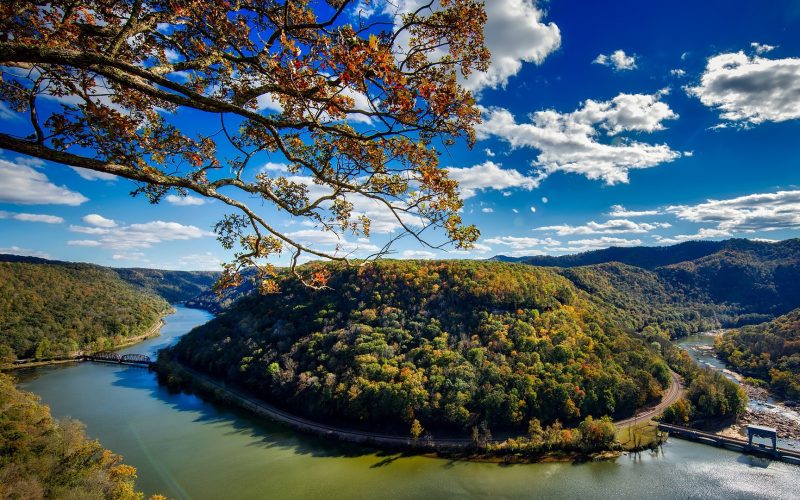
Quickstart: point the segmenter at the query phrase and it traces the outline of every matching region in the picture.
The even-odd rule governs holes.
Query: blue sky
[[[406,239],[397,243],[395,257],[456,257],[485,258],[495,255],[563,254],[617,245],[664,245],[686,240],[737,237],[780,239],[796,237],[800,228],[800,177],[798,173],[800,113],[800,1],[745,2],[639,2],[491,0],[488,7],[487,39],[494,58],[490,71],[467,82],[476,92],[485,115],[474,150],[458,145],[442,151],[442,162],[462,184],[465,222],[477,224],[483,235],[475,249],[467,253],[432,251]],[[46,164],[5,151],[0,158],[0,252],[20,253],[110,265],[212,270],[229,257],[210,233],[224,211],[220,203],[187,204],[192,199],[178,198],[155,205],[129,195],[135,186],[124,179],[101,179],[60,165]],[[315,230],[268,211],[277,226],[323,248],[329,243]],[[386,232],[374,231],[369,241],[350,242],[365,251],[384,242],[393,228],[387,225]],[[15,131],[23,123],[9,111],[0,109],[3,131]],[[177,118],[201,130],[207,117],[188,115]],[[261,163],[279,173],[281,157],[262,159]],[[413,6],[415,0],[404,0],[400,5]]]

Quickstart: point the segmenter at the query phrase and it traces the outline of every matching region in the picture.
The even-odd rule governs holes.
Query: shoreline
[[[493,440],[489,445],[496,448],[488,450],[477,446],[471,438],[424,438],[414,439],[406,436],[371,433],[366,431],[346,429],[315,422],[280,409],[245,392],[189,367],[173,359],[155,364],[155,370],[167,386],[194,393],[212,402],[242,410],[288,427],[293,430],[323,438],[376,448],[381,450],[392,449],[415,452],[423,456],[492,463],[533,463],[556,462],[578,463],[592,461],[612,460],[629,453],[636,453],[652,447],[644,445],[641,449],[627,449],[616,440],[618,447],[590,453],[572,450],[552,450],[542,453],[527,454],[502,448],[514,437]],[[622,426],[616,428],[617,433],[634,425],[623,419]],[[638,425],[650,419],[639,416]],[[670,388],[682,393],[682,385]]]
[[[166,325],[165,318],[174,313],[176,309],[172,308],[162,314],[154,325],[149,328],[146,332],[136,336],[130,337],[126,337],[123,342],[114,346],[111,350],[115,351],[135,345],[149,339],[160,336],[160,331]],[[68,358],[65,358],[25,362],[0,365],[0,372],[8,372],[20,369],[72,363],[79,363],[84,361],[80,358],[82,351],[78,351]]]

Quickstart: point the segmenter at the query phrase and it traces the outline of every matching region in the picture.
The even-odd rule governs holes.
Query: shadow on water
[[[737,462],[740,463],[745,464],[751,467],[758,468],[767,469],[774,461],[768,458],[742,454],[737,458]]]
[[[251,442],[250,446],[259,446],[269,449],[277,449],[290,451],[296,454],[332,458],[352,458],[373,455],[384,458],[378,464],[387,465],[403,456],[411,456],[394,452],[387,452],[364,446],[325,439],[297,432],[267,419],[256,417],[244,410],[227,406],[208,400],[201,396],[184,392],[172,392],[158,382],[155,374],[139,367],[124,367],[116,370],[113,385],[122,388],[147,391],[150,398],[168,406],[173,410],[181,412],[190,412],[198,414],[192,421],[205,425],[213,425],[224,424],[232,427],[231,435],[237,434],[247,437]]]

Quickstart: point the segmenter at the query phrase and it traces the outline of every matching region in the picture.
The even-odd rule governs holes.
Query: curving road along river
[[[661,414],[666,408],[675,402],[684,394],[685,390],[680,376],[671,370],[671,385],[665,393],[660,403],[653,407],[642,410],[632,417],[614,422],[616,427],[620,429],[630,426],[638,422],[642,422]]]
[[[424,449],[463,448],[472,446],[471,438],[435,438],[415,441],[406,436],[360,431],[324,424],[289,413],[231,386],[181,364],[184,370],[190,373],[194,380],[208,387],[225,392],[227,396],[234,399],[241,406],[258,415],[269,418],[298,431],[314,434],[322,437],[355,443],[383,446]],[[682,396],[684,389],[680,377],[675,372],[671,372],[671,385],[657,405],[640,411],[635,416],[614,422],[617,429],[624,429],[638,422],[642,422],[658,415]]]
[[[192,395],[171,393],[157,384],[154,374],[142,368],[86,363],[30,369],[19,373],[22,388],[39,394],[57,417],[72,416],[86,422],[87,432],[138,468],[138,488],[148,494],[159,492],[176,499],[357,498],[596,498],[797,498],[796,488],[800,467],[771,462],[704,445],[670,438],[660,451],[624,456],[615,461],[580,464],[553,463],[505,466],[497,464],[452,461],[397,453],[384,453],[362,446],[339,443],[302,434],[242,412],[209,404]],[[179,307],[176,314],[168,317],[161,336],[130,348],[129,352],[147,353],[176,340],[181,335],[210,317],[204,312]]]

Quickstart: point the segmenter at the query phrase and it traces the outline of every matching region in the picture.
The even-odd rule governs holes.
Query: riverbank
[[[750,400],[745,412],[736,422],[729,422],[713,427],[715,432],[723,436],[740,439],[745,436],[747,425],[754,424],[776,428],[780,439],[785,441],[784,445],[793,449],[800,449],[800,412],[775,400],[773,395],[766,389],[750,383],[746,377],[728,368],[727,364],[718,357],[714,345],[714,339],[726,330],[717,330],[712,332],[706,332],[695,338],[707,337],[707,343],[698,344],[693,341],[689,344],[684,346],[700,364],[707,366],[720,372],[740,385]]]
[[[73,363],[77,363],[82,361],[83,351],[77,351],[66,357],[43,360],[30,360],[16,361],[10,364],[0,364],[0,372],[9,371],[26,368]],[[172,308],[162,314],[162,315],[155,324],[142,334],[130,337],[126,337],[123,341],[117,344],[110,350],[114,351],[132,346],[152,338],[158,337],[165,324],[165,318],[169,315],[174,313],[176,309]]]
[[[487,441],[479,446],[472,438],[441,438],[423,437],[416,439],[405,436],[374,433],[337,427],[319,423],[291,414],[227,384],[175,361],[160,359],[155,366],[162,382],[175,389],[183,389],[200,394],[220,404],[235,406],[256,415],[284,425],[294,430],[324,438],[384,449],[408,451],[422,455],[480,462],[501,463],[578,462],[615,459],[627,452],[635,452],[658,448],[664,440],[651,419],[684,393],[684,388],[678,376],[673,373],[673,383],[659,404],[644,410],[638,415],[615,423],[615,441],[605,449],[593,452],[582,452],[571,449],[530,452],[525,450],[527,437],[507,437]]]

